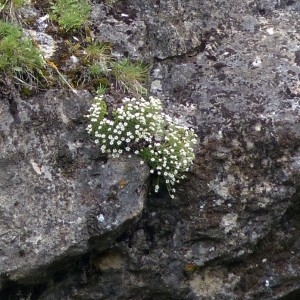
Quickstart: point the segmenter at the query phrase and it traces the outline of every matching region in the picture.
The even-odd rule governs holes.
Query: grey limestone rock
[[[111,160],[104,162],[96,158],[100,152],[92,144],[80,121],[86,113],[91,99],[88,93],[82,92],[77,96],[49,91],[41,98],[31,98],[28,102],[17,98],[18,122],[17,124],[9,111],[8,102],[2,101],[2,110],[0,164],[1,191],[0,198],[0,245],[1,253],[0,266],[1,272],[12,279],[19,279],[34,270],[51,263],[59,258],[78,255],[88,252],[90,238],[104,236],[111,232],[117,237],[141,214],[144,206],[148,168],[139,164],[140,160],[136,157]],[[95,216],[94,226],[99,229],[91,233],[91,216]]]
[[[90,103],[90,96],[83,92],[78,98],[51,91],[26,100],[0,101],[1,131],[0,183],[1,269],[8,272],[2,275],[2,290],[0,296],[39,299],[107,299],[111,300],[188,299],[282,299],[297,298],[300,289],[299,222],[300,122],[299,14],[293,1],[264,1],[128,0],[109,5],[95,2],[92,19],[97,38],[114,43],[114,53],[116,57],[128,56],[152,63],[151,82],[151,93],[161,98],[167,112],[182,123],[192,126],[199,137],[195,163],[184,182],[177,186],[176,198],[171,200],[163,187],[158,194],[146,194],[147,167],[140,168],[138,158],[103,161],[84,131],[84,113]]]

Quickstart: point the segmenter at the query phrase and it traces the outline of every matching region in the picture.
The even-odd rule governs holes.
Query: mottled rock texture
[[[147,166],[141,166],[139,157],[129,158],[125,156],[117,160],[110,160],[106,163],[97,159],[100,151],[92,146],[82,124],[87,107],[90,103],[91,98],[89,94],[81,93],[76,97],[71,94],[60,94],[50,91],[41,97],[32,98],[25,101],[15,98],[17,109],[15,116],[18,122],[10,114],[8,102],[3,101],[1,114],[4,121],[1,125],[3,136],[0,161],[1,169],[1,211],[0,215],[1,225],[1,271],[16,279],[31,271],[54,261],[62,256],[72,256],[87,253],[90,240],[109,235],[109,238],[101,238],[101,247],[107,248],[112,241],[128,228],[129,222],[141,215],[145,200],[146,182],[149,170]]]
[[[268,1],[124,0],[110,6],[94,2],[93,21],[97,38],[114,43],[116,55],[144,59],[152,64],[150,92],[163,100],[167,112],[195,127],[200,141],[195,163],[185,182],[179,186],[174,200],[170,200],[166,191],[162,190],[156,195],[146,193],[147,168],[141,168],[137,158],[106,161],[99,157],[97,150],[84,131],[85,123],[84,115],[92,98],[83,91],[78,97],[51,91],[26,100],[15,97],[1,99],[0,218],[0,264],[2,289],[0,295],[4,299],[223,299],[298,299],[300,292],[300,243],[299,239],[300,225],[299,181],[300,161],[300,98],[299,5],[297,1]]]

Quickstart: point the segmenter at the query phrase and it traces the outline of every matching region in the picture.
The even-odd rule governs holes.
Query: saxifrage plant
[[[182,174],[189,170],[195,157],[194,150],[197,143],[197,138],[193,130],[185,126],[179,125],[169,116],[163,113],[162,104],[160,100],[154,97],[149,97],[148,101],[143,98],[124,98],[121,105],[110,113],[107,107],[104,95],[95,96],[94,103],[90,109],[88,117],[90,121],[86,131],[94,136],[96,144],[99,144],[101,152],[117,157],[124,152],[135,153],[141,157],[141,165],[145,162],[149,164],[150,168],[150,173],[157,175],[157,182],[155,186],[155,192],[159,191],[159,179],[163,177],[170,195],[173,199],[175,190],[174,185],[186,176]]]

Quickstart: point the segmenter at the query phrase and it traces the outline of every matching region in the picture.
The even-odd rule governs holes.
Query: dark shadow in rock
[[[290,293],[283,297],[279,298],[279,300],[296,300],[300,299],[300,289],[299,289],[297,290],[296,290]]]
[[[71,286],[74,282],[79,287],[84,284],[86,279],[83,275],[88,273],[90,254],[86,254],[81,256],[76,256],[67,258],[63,257],[45,268],[32,271],[28,276],[18,281],[14,281],[3,274],[1,279],[2,283],[2,288],[0,292],[0,299],[10,300],[31,299],[29,300],[44,299],[64,299],[63,294],[68,295],[72,294],[71,290]],[[47,298],[42,297],[46,290],[47,292]],[[57,288],[56,292],[52,292],[52,287],[54,290]],[[53,298],[49,297],[51,294]]]

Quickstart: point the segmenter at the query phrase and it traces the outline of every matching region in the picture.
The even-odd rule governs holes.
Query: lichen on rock
[[[158,194],[148,193],[147,186],[148,169],[137,164],[136,158],[109,159],[101,155],[84,130],[88,122],[84,117],[91,103],[91,94],[81,90],[77,96],[61,91],[49,91],[25,99],[15,94],[9,94],[1,80],[0,123],[0,199],[1,269],[0,294],[3,299],[18,296],[36,299],[236,299],[286,299],[299,294],[300,285],[299,278],[299,173],[300,169],[299,90],[299,19],[296,1],[181,1],[163,0],[159,1],[127,0],[111,4],[95,3],[92,15],[95,38],[114,43],[114,57],[145,58],[152,62],[150,92],[161,99],[168,114],[193,126],[200,140],[195,162],[185,181],[181,182],[172,202],[165,189],[161,189]],[[108,96],[116,106],[121,95],[117,93]]]

